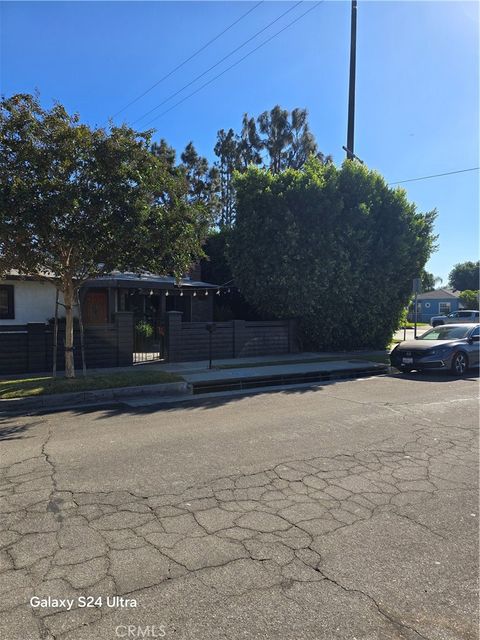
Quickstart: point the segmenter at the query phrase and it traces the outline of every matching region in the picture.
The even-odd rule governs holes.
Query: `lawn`
[[[73,379],[45,377],[34,377],[26,379],[20,379],[0,380],[0,399],[10,399],[60,393],[76,392],[143,385],[174,382],[183,381],[180,376],[159,371],[134,371],[130,372],[123,372],[87,375],[87,377],[80,376]]]
[[[405,326],[408,329],[414,329],[415,325],[415,324],[411,322],[407,322]],[[429,327],[431,326],[427,323],[423,323],[419,322],[417,324],[417,328],[425,327]],[[400,328],[399,326],[399,330],[402,330],[403,328],[403,324]]]

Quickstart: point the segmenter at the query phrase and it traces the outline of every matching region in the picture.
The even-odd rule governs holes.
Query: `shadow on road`
[[[148,415],[160,411],[168,413],[192,409],[213,410],[242,401],[255,396],[275,394],[293,396],[300,396],[307,393],[318,393],[327,388],[348,382],[352,382],[352,378],[344,378],[305,385],[279,388],[274,386],[229,393],[213,397],[201,394],[191,396],[188,400],[184,399],[172,402],[163,401],[159,399],[152,402],[146,399],[146,404],[138,406],[125,403],[109,403],[75,407],[37,410],[25,413],[31,416],[44,416],[60,413],[67,413],[71,416],[95,416],[94,420],[106,420],[117,417],[132,415]],[[461,378],[456,377],[445,372],[427,373],[414,372],[406,374],[395,370],[381,376],[396,379],[403,382],[419,384],[432,383],[460,383],[478,381],[480,372],[476,370],[469,371],[468,375]],[[11,424],[16,419],[22,419],[20,415],[9,414],[0,420],[0,442],[27,437],[26,432],[31,428],[38,425],[43,421],[20,424]]]
[[[28,423],[18,424],[12,424],[11,419],[8,418],[0,420],[0,442],[3,441],[14,440],[26,437],[31,437],[25,435],[28,430],[44,422],[43,420]]]
[[[134,406],[124,403],[105,405],[101,406],[79,407],[60,410],[76,415],[99,414],[95,419],[102,420],[117,416],[149,414],[159,411],[174,412],[181,410],[195,409],[210,410],[233,404],[254,396],[272,394],[299,396],[303,394],[320,392],[325,389],[348,382],[352,382],[351,378],[314,383],[308,386],[298,386],[276,388],[275,386],[248,390],[214,397],[201,394],[193,395],[191,399],[174,402],[166,402],[161,400],[140,406]],[[427,374],[413,372],[409,374],[395,371],[384,376],[414,383],[463,382],[478,380],[479,376],[479,371],[470,372],[467,376],[460,378],[441,372]],[[46,411],[41,414],[51,413]]]

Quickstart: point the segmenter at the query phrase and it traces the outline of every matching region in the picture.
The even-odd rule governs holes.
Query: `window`
[[[460,311],[458,314],[459,318],[470,318],[472,317],[472,313],[469,311]]]
[[[475,336],[479,336],[480,334],[480,327],[476,327],[471,335],[472,337]]]
[[[0,285],[0,319],[14,319],[14,289],[13,285]]]
[[[468,327],[446,325],[442,325],[435,328],[429,330],[418,338],[418,340],[455,340],[465,338],[470,330]]]
[[[439,305],[439,313],[445,315],[449,314],[451,309],[451,304],[448,302],[440,302]]]

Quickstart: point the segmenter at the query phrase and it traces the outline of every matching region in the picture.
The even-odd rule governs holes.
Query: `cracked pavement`
[[[0,638],[10,640],[117,638],[130,625],[154,637],[160,627],[166,638],[201,640],[226,638],[394,640],[478,639],[477,593],[478,539],[478,412],[476,379],[385,377],[323,385],[317,389],[198,401],[188,406],[110,409],[2,419],[0,426]],[[117,596],[137,600],[137,608],[79,607],[79,596]],[[73,608],[31,608],[30,597],[73,598]]]

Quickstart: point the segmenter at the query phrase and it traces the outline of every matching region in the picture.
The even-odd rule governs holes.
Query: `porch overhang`
[[[153,274],[116,273],[87,280],[84,285],[85,288],[117,288],[154,290],[163,291],[197,290],[219,290],[223,288],[219,285],[209,283],[188,278],[183,278],[177,281],[171,276],[161,276]]]

